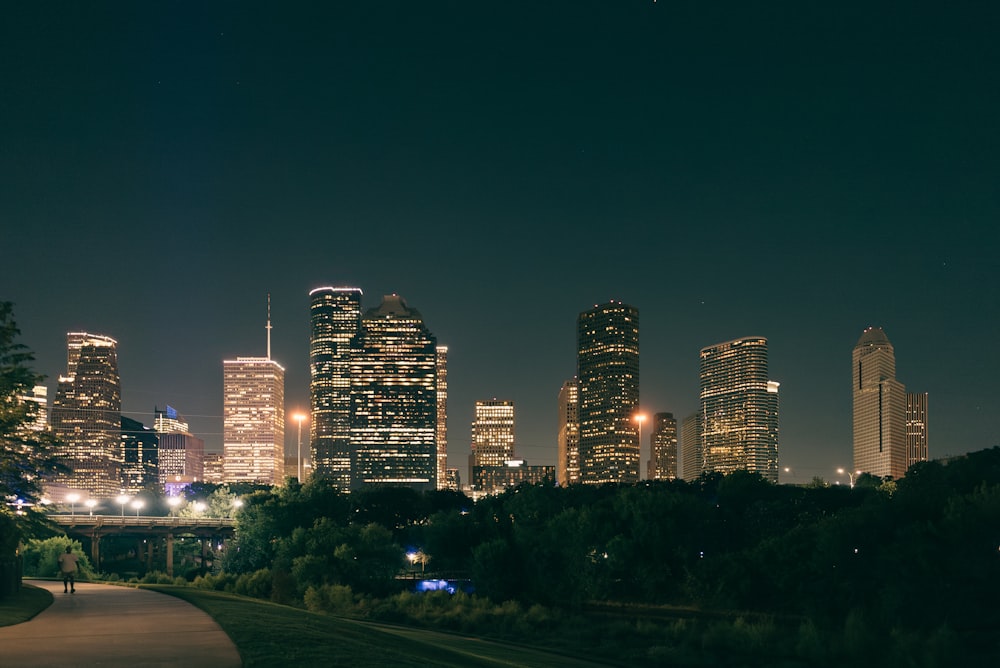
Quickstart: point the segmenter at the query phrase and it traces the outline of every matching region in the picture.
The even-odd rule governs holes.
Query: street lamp
[[[71,517],[75,517],[75,503],[80,500],[80,495],[76,493],[71,493],[66,495],[65,499],[71,504]]]
[[[638,439],[639,461],[639,474],[638,478],[642,479],[641,471],[642,465],[642,424],[647,418],[646,414],[638,413],[633,418],[638,425]],[[647,479],[650,473],[647,469]]]
[[[143,500],[137,499],[131,503],[136,512],[136,517],[139,517],[139,511],[144,505]]]
[[[843,468],[838,468],[837,471],[839,474],[844,475],[845,474],[849,476],[849,480],[850,488],[853,489],[854,485],[854,475],[860,475],[861,471],[859,470],[853,472],[847,471]]]
[[[297,458],[297,479],[300,484],[302,483],[302,465],[301,448],[302,424],[307,418],[306,414],[297,411],[292,417],[298,424]]]
[[[116,497],[116,501],[121,505],[121,516],[124,517],[124,509],[125,505],[129,502],[131,497],[124,494],[122,494]]]
[[[88,507],[90,516],[93,516],[93,509],[97,504],[97,500],[92,498],[85,501],[85,505]]]
[[[177,509],[182,502],[182,498],[179,496],[171,496],[167,498],[167,502],[170,507],[170,511],[171,515],[175,514]]]
[[[207,507],[205,503],[199,501],[195,502],[193,507],[195,512],[199,513],[203,513]]]

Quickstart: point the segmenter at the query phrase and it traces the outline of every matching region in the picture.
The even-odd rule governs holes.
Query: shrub
[[[65,536],[56,536],[45,539],[30,539],[25,547],[23,571],[25,576],[46,577],[59,577],[58,556],[65,552],[66,547],[71,546],[78,559],[78,567],[77,580],[89,580],[94,578],[94,573],[88,558],[83,551],[80,543]]]

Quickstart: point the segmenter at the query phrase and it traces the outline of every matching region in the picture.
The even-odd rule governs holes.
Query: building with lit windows
[[[26,424],[27,428],[32,431],[48,431],[49,425],[48,388],[42,384],[34,386],[30,395],[22,395],[21,400],[29,403],[29,409],[33,404],[34,408],[33,413],[29,414],[30,418]]]
[[[555,484],[555,467],[550,465],[528,465],[525,460],[513,459],[507,461],[501,466],[479,467],[477,471],[479,478],[479,484],[471,489],[471,495],[474,501],[487,495],[501,493],[507,489],[513,488],[523,484]]]
[[[727,473],[740,469],[758,473],[771,482],[778,483],[778,383],[768,379],[768,350],[766,337],[745,337],[703,348],[700,354],[700,401],[702,417],[701,443],[705,470]]]
[[[134,495],[142,491],[158,491],[163,488],[159,486],[158,451],[159,443],[157,433],[136,420],[121,416],[121,445],[123,453],[123,461],[121,490],[126,494]]]
[[[283,482],[285,426],[284,391],[284,368],[269,357],[243,357],[224,361],[223,446],[223,460],[225,482],[247,482],[265,484],[279,484]],[[161,436],[161,459],[164,440]]]
[[[437,476],[437,489],[448,489],[447,462],[448,455],[447,446],[447,361],[448,347],[438,345],[436,350],[437,422],[436,426]]]
[[[109,497],[120,493],[122,476],[121,421],[121,393],[117,359],[117,342],[111,337],[80,332],[67,334],[67,374],[59,377],[57,390],[50,418],[53,433],[64,445],[62,453],[72,473],[56,476],[51,482],[52,486],[75,492],[86,491],[92,496]]]
[[[203,460],[203,478],[204,482],[214,484],[223,484],[225,479],[224,476],[224,463],[223,454],[219,452],[205,452]]]
[[[647,477],[653,480],[673,480],[677,478],[678,472],[678,449],[677,422],[671,413],[656,413],[653,418],[653,426],[650,438],[651,456],[648,464]]]
[[[906,426],[906,387],[897,380],[894,350],[884,331],[877,326],[865,329],[852,352],[853,408],[853,461],[855,470],[882,477],[890,476],[897,480],[905,474],[908,460]]]
[[[640,469],[640,450],[638,424],[634,419],[639,400],[639,317],[637,308],[618,302],[610,302],[581,313],[578,318],[577,357],[580,475],[581,482],[591,484],[611,482],[638,482]]]
[[[561,486],[580,483],[578,392],[578,380],[574,378],[564,382],[560,390],[558,398],[558,422],[556,479]]]
[[[694,413],[684,418],[681,423],[680,452],[680,477],[686,481],[693,481],[700,477],[704,470],[701,437],[702,417],[700,413]]]
[[[512,401],[494,399],[475,402],[475,418],[471,428],[470,481],[473,490],[492,494],[495,489],[486,486],[484,481],[489,469],[505,466],[507,462],[515,459],[514,448],[514,405]]]
[[[437,372],[438,356],[436,340],[427,328],[420,313],[397,295],[386,295],[379,306],[365,312],[354,344],[349,367],[351,408],[350,441],[352,490],[371,484],[405,485],[420,490],[437,489],[437,437],[439,420],[437,408]]]
[[[321,287],[310,291],[310,398],[311,416],[309,449],[311,454],[312,474],[330,481],[336,489],[346,492],[351,488],[351,372],[352,342],[360,331],[362,290],[351,287]]]
[[[921,461],[928,461],[928,393],[907,393],[906,418],[907,450],[907,469],[914,464]]]

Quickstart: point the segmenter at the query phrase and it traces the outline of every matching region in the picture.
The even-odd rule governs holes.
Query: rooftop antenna
[[[267,295],[267,322],[266,326],[267,334],[267,359],[270,360],[271,358],[271,331],[272,327],[270,319],[270,292]]]

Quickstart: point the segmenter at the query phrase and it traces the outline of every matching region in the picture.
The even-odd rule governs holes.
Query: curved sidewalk
[[[184,601],[164,594],[128,587],[77,582],[75,594],[64,594],[62,581],[25,581],[35,586],[50,590],[55,599],[52,605],[30,621],[0,629],[0,663],[21,668],[63,666],[133,667],[138,666],[184,666],[188,668],[234,668],[243,666],[236,647],[213,619],[204,612]]]

